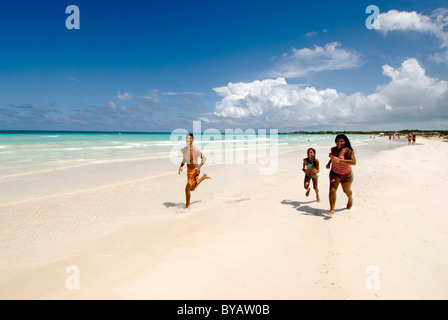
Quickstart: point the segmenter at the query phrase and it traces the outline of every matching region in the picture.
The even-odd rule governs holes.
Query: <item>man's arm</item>
[[[178,172],[179,176],[182,171],[183,169],[184,164],[185,166],[186,160],[184,156],[178,170]]]
[[[200,152],[201,163],[199,165],[198,169],[200,169],[202,167],[206,160],[206,157],[201,153]]]

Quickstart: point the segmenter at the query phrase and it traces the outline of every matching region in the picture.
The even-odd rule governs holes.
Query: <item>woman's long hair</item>
[[[335,143],[336,143],[338,139],[342,138],[345,142],[345,146],[344,147],[348,148],[353,151],[353,149],[350,142],[348,138],[345,134],[338,134],[335,139]]]
[[[344,148],[347,148],[352,151],[350,152],[354,152],[354,151],[349,140],[347,136],[343,134],[338,134],[335,139],[335,143],[336,143],[338,139],[342,138],[345,142]],[[336,146],[331,149],[331,153],[334,154],[337,149],[337,146]],[[345,156],[346,158],[347,156],[347,152]]]

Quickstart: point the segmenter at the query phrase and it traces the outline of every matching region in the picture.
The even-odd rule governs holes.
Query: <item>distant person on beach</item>
[[[187,146],[182,149],[183,159],[178,171],[179,176],[182,171],[185,164],[187,164],[187,183],[185,189],[186,199],[186,203],[185,208],[188,208],[190,204],[190,200],[191,192],[195,190],[203,180],[208,179],[212,179],[205,174],[200,178],[199,177],[201,168],[206,160],[205,156],[201,152],[200,150],[193,146],[194,137],[191,133],[186,136],[186,142]],[[198,165],[198,157],[202,158],[201,159],[201,163]]]
[[[329,192],[330,208],[328,215],[332,215],[335,213],[336,193],[340,183],[344,192],[347,196],[348,200],[346,208],[351,210],[353,202],[351,187],[354,177],[351,166],[356,164],[356,160],[353,149],[349,140],[344,134],[338,134],[335,139],[336,146],[331,149],[330,155],[330,160],[326,166],[327,169],[331,169],[329,176],[330,180],[330,188]]]
[[[412,144],[415,144],[416,139],[416,135],[414,134],[412,134]]]
[[[317,202],[320,202],[318,186],[319,161],[316,157],[316,150],[310,147],[307,151],[307,158],[303,158],[303,165],[302,170],[305,174],[304,183],[304,187],[306,190],[306,196],[308,197],[311,189],[310,186],[311,179],[313,183],[313,188],[316,193],[316,198]]]

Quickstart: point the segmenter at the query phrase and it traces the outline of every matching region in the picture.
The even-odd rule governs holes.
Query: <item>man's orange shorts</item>
[[[194,169],[198,167],[198,165],[188,165],[187,168],[187,184],[191,187],[193,187],[196,183],[200,174],[200,171]]]

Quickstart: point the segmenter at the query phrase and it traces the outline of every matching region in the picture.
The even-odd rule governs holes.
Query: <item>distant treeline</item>
[[[417,135],[428,136],[439,136],[448,137],[448,130],[400,130],[398,131],[299,131],[280,133],[278,134],[328,134],[332,135],[343,134],[357,134],[374,135],[378,135],[383,134],[387,136],[397,134],[402,135],[406,135],[412,133]]]

